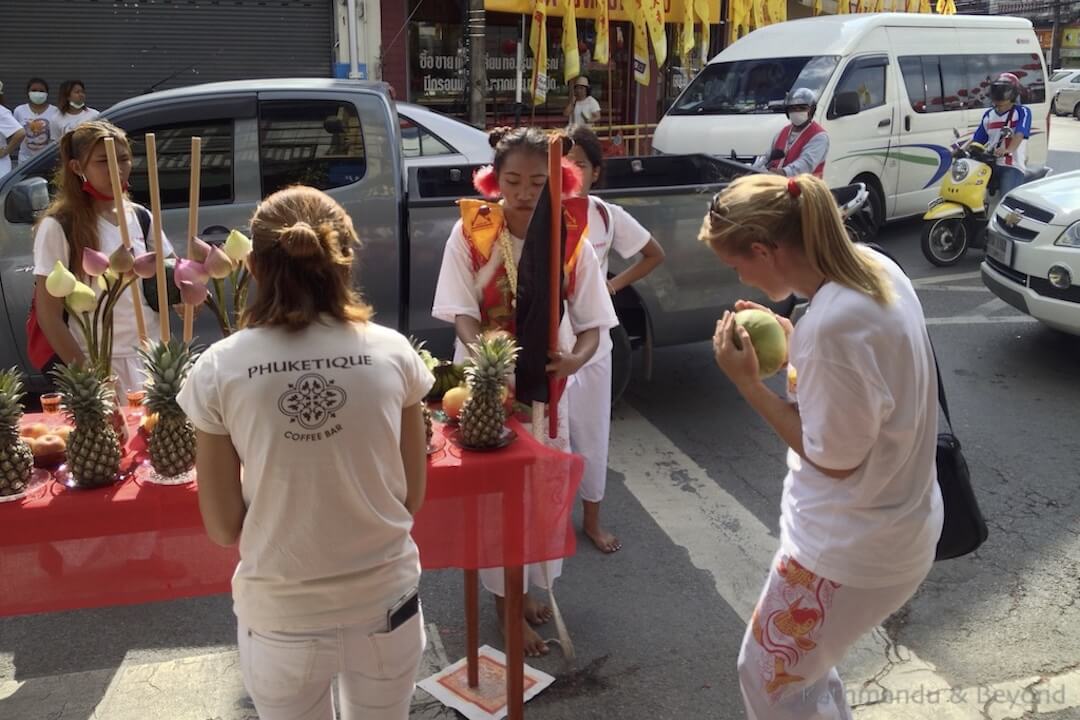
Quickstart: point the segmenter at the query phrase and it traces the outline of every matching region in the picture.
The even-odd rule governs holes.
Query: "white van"
[[[656,152],[677,154],[701,152],[726,157],[732,153],[743,162],[771,152],[770,141],[787,122],[782,105],[787,91],[804,86],[814,91],[819,99],[816,119],[831,136],[824,178],[833,187],[856,182],[867,183],[878,222],[922,213],[938,193],[937,185],[948,169],[954,128],[969,139],[989,105],[989,84],[1000,72],[1014,72],[1022,81],[1021,101],[1033,111],[1033,126],[1028,148],[1028,163],[1033,169],[1046,163],[1049,125],[1046,71],[1039,43],[1029,20],[1019,18],[906,14],[864,14],[818,17],[787,22],[759,29],[740,39],[711,60],[682,93],[658,125],[653,142]]]

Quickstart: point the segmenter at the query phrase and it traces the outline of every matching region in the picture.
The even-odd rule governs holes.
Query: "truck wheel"
[[[967,224],[963,218],[946,218],[924,223],[921,246],[923,254],[930,262],[939,267],[945,267],[954,265],[965,255],[969,245],[969,234]]]
[[[629,335],[621,324],[611,329],[610,334],[613,343],[612,356],[612,389],[611,400],[612,406],[616,405],[626,390],[630,382],[633,368],[631,341]]]
[[[1080,103],[1078,103],[1074,110],[1073,114],[1075,119],[1080,120]]]

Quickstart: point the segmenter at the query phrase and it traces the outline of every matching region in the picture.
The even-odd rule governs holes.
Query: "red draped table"
[[[138,473],[111,487],[94,490],[71,490],[51,480],[19,501],[0,505],[0,616],[140,603],[228,592],[238,557],[236,549],[217,546],[206,537],[199,512],[196,485],[156,486]],[[504,449],[487,452],[464,451],[448,438],[449,428],[436,423],[435,450],[430,456],[426,497],[413,529],[424,569],[459,568],[465,570],[466,616],[470,685],[476,686],[478,631],[477,569],[503,566],[508,589],[523,586],[523,565],[570,556],[576,547],[570,514],[584,467],[582,458],[552,450],[533,439],[521,424],[511,420],[517,439]],[[507,681],[510,718],[522,717],[523,670],[521,597],[511,592],[507,600]],[[44,415],[27,415],[24,424],[44,421]]]

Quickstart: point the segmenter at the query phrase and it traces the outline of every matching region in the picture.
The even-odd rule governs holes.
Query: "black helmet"
[[[1002,73],[991,83],[990,90],[991,99],[994,103],[1007,101],[1012,102],[1017,102],[1019,98],[1021,85],[1018,77],[1012,73]]]

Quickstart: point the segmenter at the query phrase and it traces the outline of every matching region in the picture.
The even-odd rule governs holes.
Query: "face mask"
[[[74,109],[79,110],[83,109],[86,103],[80,102],[70,101],[69,103],[70,107]]]
[[[98,191],[86,178],[83,178],[82,190],[96,200],[101,201],[113,201],[114,199],[112,195],[107,195]],[[122,189],[125,193],[129,187],[126,181],[122,185]]]
[[[48,99],[48,92],[35,92],[37,91],[28,93],[30,103],[37,105],[41,105],[46,103]]]
[[[809,113],[805,112],[793,112],[788,115],[791,123],[798,127],[805,125],[809,120]]]

